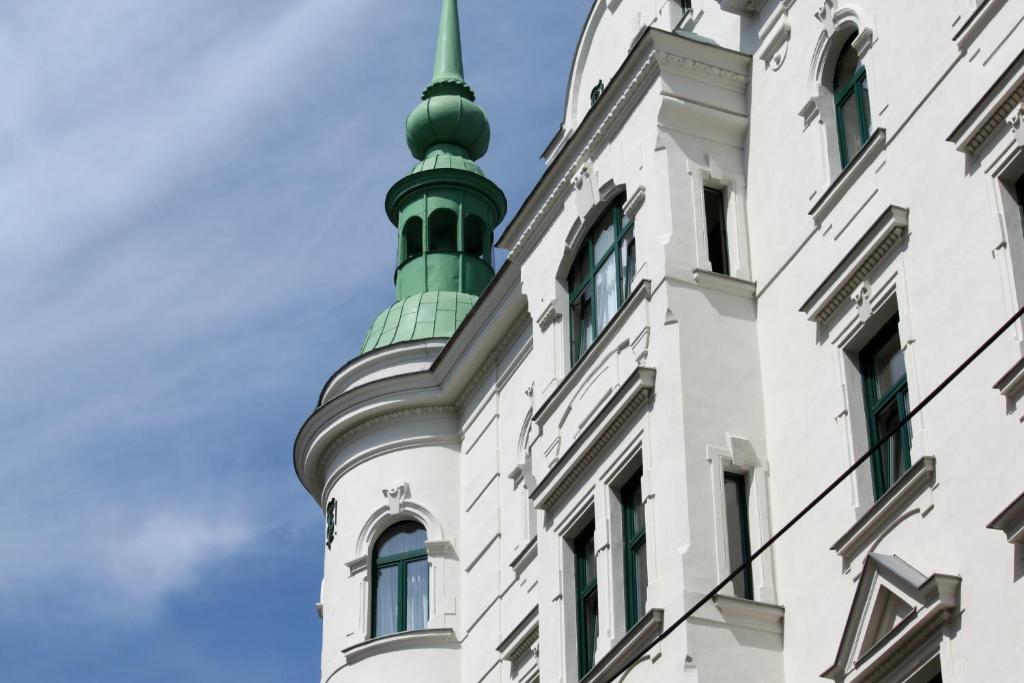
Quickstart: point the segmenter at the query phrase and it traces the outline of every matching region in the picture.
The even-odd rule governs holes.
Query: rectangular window
[[[594,532],[595,528],[593,522],[574,540],[577,626],[578,669],[580,679],[593,668],[595,661],[598,621],[598,601]]]
[[[751,551],[747,497],[746,477],[742,474],[726,472],[724,478],[726,529],[729,565],[731,571],[750,559]],[[734,596],[750,600],[754,599],[752,567],[748,566],[733,579]]]
[[[911,437],[909,425],[904,425],[883,443],[878,442],[895,428],[908,414],[908,389],[905,364],[898,332],[898,318],[893,318],[861,352],[860,361],[869,437],[872,447],[878,446],[872,456],[872,475],[875,498],[879,498],[910,468],[910,447]]]
[[[724,193],[719,189],[704,187],[704,200],[709,258],[713,272],[729,275],[729,263]]]
[[[641,474],[638,473],[622,487],[620,495],[622,504],[623,528],[624,576],[626,616],[626,628],[631,628],[637,623],[646,611],[647,590],[647,563],[645,515],[641,487]]]

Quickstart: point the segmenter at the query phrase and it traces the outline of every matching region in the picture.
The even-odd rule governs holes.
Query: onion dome
[[[490,130],[486,114],[475,102],[475,95],[464,79],[461,50],[461,41],[457,3],[453,0],[444,0],[435,59],[433,79],[423,92],[422,101],[408,117],[406,123],[407,143],[413,157],[422,160],[434,151],[443,152],[476,160],[485,154],[489,146]]]

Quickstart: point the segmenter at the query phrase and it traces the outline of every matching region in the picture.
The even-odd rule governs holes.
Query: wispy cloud
[[[414,164],[405,148],[401,124],[429,75],[438,2],[409,1],[386,7],[370,0],[228,1],[16,0],[0,4],[0,310],[0,641],[0,663],[12,680],[89,680],[82,672],[96,669],[95,680],[224,680],[226,656],[247,681],[295,680],[316,674],[319,625],[312,611],[320,578],[318,546],[322,520],[290,470],[291,439],[328,375],[355,351],[374,314],[391,301],[395,234],[381,210],[386,188]],[[468,0],[462,3],[468,75],[493,122],[495,143],[482,165],[517,205],[538,175],[537,156],[559,121],[563,75],[586,4],[532,0],[520,5]],[[197,601],[221,604],[221,612],[178,623]],[[134,638],[149,645],[136,664],[119,643]],[[254,664],[253,642],[292,643],[295,653],[263,648]],[[47,643],[61,641],[77,652],[48,658]],[[114,644],[86,637],[97,633],[113,634]],[[168,669],[161,678],[151,664],[158,659]]]

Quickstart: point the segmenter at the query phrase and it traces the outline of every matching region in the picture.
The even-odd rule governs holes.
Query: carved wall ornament
[[[862,323],[870,319],[872,313],[871,296],[871,284],[867,281],[863,281],[855,290],[851,297],[857,309],[859,318]]]
[[[404,503],[409,499],[410,493],[409,485],[406,481],[401,483],[381,490],[385,498],[390,514],[396,514],[400,512]]]
[[[336,532],[337,502],[333,497],[328,503],[326,509],[326,547],[330,551]]]
[[[760,57],[764,63],[766,68],[776,72],[780,69],[787,56],[791,33],[791,26],[789,20],[789,10],[796,0],[783,0],[765,23],[764,27],[758,33],[763,47]]]
[[[577,213],[581,218],[586,216],[599,200],[598,178],[592,162],[586,162],[580,169],[577,175],[573,178],[572,183],[574,190],[574,198],[576,205]]]
[[[560,320],[561,318],[561,314],[555,305],[555,301],[550,301],[537,319],[536,321],[542,332],[547,330],[550,325]]]
[[[1010,113],[1006,120],[1013,134],[1017,146],[1024,146],[1024,102],[1017,105]]]
[[[822,23],[826,31],[830,33],[834,30],[834,17],[836,6],[835,0],[824,0],[817,10],[814,13],[815,18]]]

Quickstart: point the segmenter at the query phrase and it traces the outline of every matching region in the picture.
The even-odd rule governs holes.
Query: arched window
[[[451,252],[457,251],[457,216],[455,212],[449,209],[439,209],[431,213],[428,222],[428,250],[432,252],[446,251]]]
[[[468,215],[464,217],[463,236],[463,251],[469,255],[486,260],[485,255],[485,228],[481,219],[474,215]]]
[[[376,543],[373,554],[372,575],[373,579],[372,636],[377,637],[405,631],[425,628],[428,609],[428,565],[426,549],[426,530],[416,522],[401,522],[390,527]]]
[[[402,261],[421,255],[423,251],[423,239],[422,220],[418,217],[413,217],[406,222],[403,231],[404,249],[402,255]]]
[[[635,248],[632,223],[624,214],[620,200],[602,215],[581,246],[569,274],[568,284],[570,292],[571,312],[570,331],[571,361],[575,365],[627,298],[635,270]]]
[[[860,63],[858,54],[852,45],[857,36],[856,32],[843,46],[837,58],[833,79],[833,91],[835,99],[837,126],[841,163],[844,168],[866,142],[871,133],[870,106],[868,85],[864,66]]]

